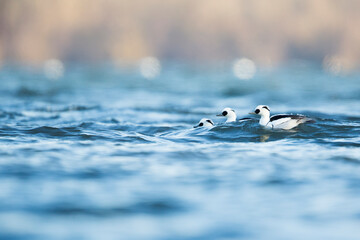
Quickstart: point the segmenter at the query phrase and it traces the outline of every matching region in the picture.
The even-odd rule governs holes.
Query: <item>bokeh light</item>
[[[344,72],[344,67],[339,57],[335,56],[326,56],[323,60],[323,69],[327,72],[334,75],[339,75]]]
[[[253,78],[256,72],[256,67],[255,62],[247,58],[242,58],[236,60],[233,65],[233,72],[236,77],[242,80],[249,80]]]
[[[152,79],[156,77],[160,74],[161,70],[161,64],[159,60],[157,58],[153,57],[146,57],[140,60],[139,69],[142,76],[147,79]]]
[[[63,77],[65,69],[64,65],[60,60],[56,59],[50,59],[46,61],[45,62],[43,66],[43,71],[46,77],[51,80],[57,80],[62,77]]]

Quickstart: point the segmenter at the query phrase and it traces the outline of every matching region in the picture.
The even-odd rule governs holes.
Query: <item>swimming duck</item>
[[[213,121],[210,119],[205,118],[201,119],[199,123],[197,124],[199,125],[194,126],[194,128],[203,127],[213,127],[214,125]]]
[[[281,114],[270,117],[270,109],[268,106],[264,105],[258,105],[255,110],[255,111],[248,114],[253,114],[260,115],[261,117],[259,123],[262,126],[266,128],[277,129],[281,129],[288,130],[296,127],[300,124],[307,122],[314,122],[314,120],[303,115],[297,115]]]
[[[230,108],[226,107],[228,108],[224,108],[221,114],[215,115],[217,116],[224,117],[228,118],[227,119],[225,123],[227,123],[236,122],[237,120],[237,116],[234,110]],[[242,118],[238,120],[239,121],[244,121],[252,119],[250,118]]]

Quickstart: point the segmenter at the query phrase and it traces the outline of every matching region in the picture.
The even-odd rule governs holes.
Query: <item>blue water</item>
[[[48,80],[39,69],[32,67],[2,67],[0,74],[0,239],[228,239],[360,239],[360,74],[333,76],[311,66],[297,65],[276,69],[260,69],[252,80],[245,81],[236,79],[232,74],[230,64],[203,66],[165,65],[160,76],[151,80],[144,79],[136,70],[105,65],[99,66],[67,66],[65,76],[57,80]],[[244,117],[259,104],[268,104],[273,113],[300,113],[315,119],[316,123],[304,125],[292,131],[271,131],[260,128],[255,120],[242,123],[224,125],[224,119],[215,117],[225,107],[234,107],[239,117]],[[193,128],[202,117],[211,118],[217,125],[211,129]]]

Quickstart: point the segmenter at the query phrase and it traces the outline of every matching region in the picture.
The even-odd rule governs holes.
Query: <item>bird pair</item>
[[[297,115],[281,114],[270,117],[270,108],[265,105],[258,105],[254,112],[250,112],[250,114],[260,115],[260,119],[259,124],[263,127],[270,129],[280,129],[289,130],[296,127],[300,124],[307,122],[315,122],[312,119],[302,115]],[[216,116],[223,116],[227,118],[225,123],[236,122],[236,114],[234,110],[230,108],[225,108],[222,113]],[[211,119],[202,118],[199,123],[196,127],[213,127],[214,125]],[[237,121],[246,121],[252,118],[242,118]]]

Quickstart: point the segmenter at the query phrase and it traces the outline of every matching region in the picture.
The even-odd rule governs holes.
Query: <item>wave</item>
[[[81,205],[77,204],[72,204],[62,203],[32,208],[33,209],[23,209],[26,211],[46,214],[51,215],[64,215],[68,216],[73,215],[82,215],[96,217],[108,217],[139,214],[164,215],[173,214],[178,212],[182,212],[186,210],[185,205],[174,199],[153,199],[155,200],[150,200],[138,202],[129,205],[108,207],[103,207],[88,205],[85,203]]]

